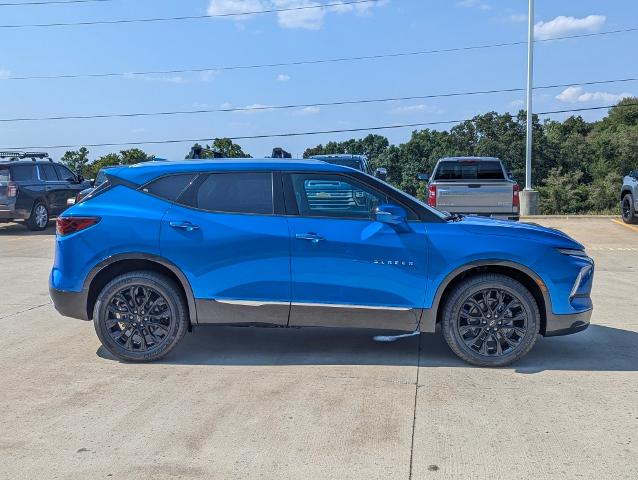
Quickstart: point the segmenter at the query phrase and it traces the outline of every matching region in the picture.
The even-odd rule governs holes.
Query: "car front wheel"
[[[103,346],[112,354],[121,360],[137,362],[145,362],[157,360],[165,356],[177,345],[184,335],[188,326],[187,308],[182,293],[171,279],[155,272],[139,271],[124,274],[115,278],[105,286],[98,296],[94,309],[93,315],[95,330]]]
[[[505,275],[485,273],[467,278],[457,284],[445,303],[442,318],[442,330],[446,341],[452,350],[461,358],[471,364],[484,367],[500,367],[508,365],[520,359],[530,351],[536,341],[540,325],[540,313],[535,299],[526,287],[516,280]]]
[[[621,205],[622,213],[622,218],[625,223],[630,224],[637,224],[638,220],[635,215],[636,214],[634,206],[634,202],[633,198],[631,194],[626,194],[623,198]]]

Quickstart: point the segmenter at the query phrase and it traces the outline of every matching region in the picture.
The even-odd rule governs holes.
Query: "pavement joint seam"
[[[7,318],[27,312],[35,309],[50,305],[50,303],[44,303],[46,304],[35,305],[37,306],[32,306],[23,310],[12,313],[7,315],[1,316],[0,315],[0,320]]]
[[[411,440],[410,461],[409,466],[409,480],[413,479],[412,478],[413,472],[413,463],[414,445],[415,427],[416,421],[417,403],[419,387],[419,374],[420,368],[421,348],[421,344],[422,334],[420,334],[418,342],[417,367],[415,386],[413,417],[412,429]]]

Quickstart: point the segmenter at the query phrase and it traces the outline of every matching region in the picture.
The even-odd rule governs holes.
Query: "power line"
[[[194,15],[182,16],[130,19],[102,20],[75,22],[65,22],[30,24],[18,24],[0,25],[0,28],[37,28],[60,27],[77,26],[122,24],[159,22],[193,20],[212,18],[227,18],[252,15],[256,15],[285,12],[335,7],[339,8],[350,5],[377,3],[380,0],[348,0],[350,1],[337,2],[322,4],[303,5],[294,7],[276,8],[242,12],[234,12],[215,14]]]
[[[231,140],[241,140],[274,138],[308,136],[327,134],[349,133],[421,127],[459,123],[467,121],[472,121],[474,119],[459,119],[453,120],[428,122],[379,126],[355,128],[299,132],[278,133],[258,135],[227,137]],[[82,147],[117,147],[133,145],[150,145],[203,142],[209,142],[211,138],[161,140],[151,141],[135,141],[119,143],[105,143],[62,145],[8,147],[8,149],[13,150],[44,149],[56,149]],[[572,113],[624,107],[638,106],[638,103],[628,103],[621,105],[612,105],[540,112],[536,112],[535,115],[545,115],[563,113]]]
[[[109,2],[114,0],[49,0],[45,1],[41,1],[19,2],[12,2],[0,3],[0,7],[7,6],[30,6],[45,5],[49,5],[58,4],[56,5],[65,4],[79,4],[83,3],[104,2]]]
[[[111,72],[80,74],[30,75],[8,76],[0,79],[5,80],[69,79],[82,78],[121,77],[132,77],[139,76],[194,73],[271,68],[357,61],[374,60],[389,58],[416,56],[496,48],[525,45],[527,41],[516,41],[514,42],[506,42],[426,50],[399,52],[383,54],[332,58],[271,63],[205,67],[186,69],[155,70],[131,72]],[[581,34],[557,37],[539,40],[535,42],[549,42],[634,32],[638,31],[638,27],[629,27],[622,29],[593,33]]]
[[[98,119],[182,115],[230,112],[242,112],[276,110],[316,107],[338,106],[364,104],[395,102],[399,101],[420,100],[489,94],[518,92],[526,90],[522,88],[507,88],[503,89],[482,90],[465,92],[456,92],[436,94],[368,99],[346,100],[337,101],[267,106],[269,105],[246,107],[234,107],[209,109],[184,110],[149,112],[137,112],[108,114],[74,115],[38,117],[0,118],[0,122],[23,122]],[[623,79],[606,80],[538,86],[535,90],[606,84],[638,81],[638,78],[625,78]]]

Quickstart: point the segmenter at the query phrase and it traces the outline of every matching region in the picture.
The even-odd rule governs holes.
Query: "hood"
[[[515,238],[524,238],[527,240],[536,240],[557,248],[562,248],[584,250],[584,246],[566,234],[556,229],[544,227],[534,223],[519,222],[504,220],[498,220],[484,217],[472,216],[467,216],[461,222],[461,227],[469,232],[473,234],[497,236],[503,236]]]

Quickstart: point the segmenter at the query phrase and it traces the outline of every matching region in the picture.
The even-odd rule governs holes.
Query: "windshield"
[[[496,160],[470,160],[448,161],[441,161],[438,166],[433,176],[433,180],[503,180],[505,179],[502,167],[500,161]]]
[[[401,196],[407,197],[433,213],[434,215],[446,221],[449,217],[449,215],[438,210],[428,205],[416,197],[413,196],[406,192],[401,190],[386,182],[378,178],[368,174],[365,174],[370,178],[374,179],[375,182],[379,182],[396,192]]]

